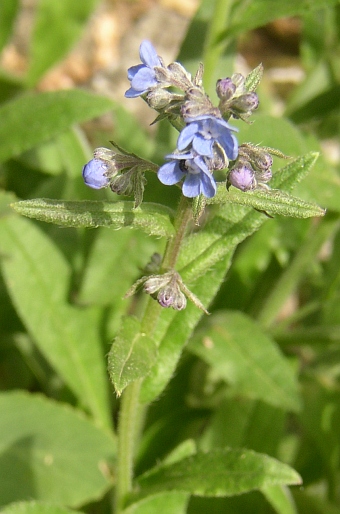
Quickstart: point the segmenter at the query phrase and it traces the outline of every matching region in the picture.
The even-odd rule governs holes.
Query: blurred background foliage
[[[106,376],[106,355],[128,306],[122,296],[138,276],[153,252],[163,249],[165,242],[137,231],[67,229],[19,218],[8,205],[16,199],[44,197],[71,200],[117,198],[109,191],[92,191],[84,186],[80,171],[96,146],[108,146],[110,140],[159,164],[175,143],[177,134],[164,123],[150,127],[153,117],[142,101],[128,102],[122,97],[127,86],[126,69],[137,62],[140,40],[150,39],[166,62],[178,58],[193,73],[202,57],[206,65],[206,87],[213,97],[215,81],[236,71],[246,73],[262,61],[266,72],[258,90],[260,106],[251,125],[238,124],[240,140],[278,148],[292,158],[315,150],[321,155],[310,173],[293,191],[296,196],[316,202],[328,211],[323,219],[298,220],[273,218],[237,248],[231,268],[210,309],[212,317],[202,320],[182,357],[179,368],[161,398],[150,406],[137,460],[137,474],[147,470],[187,438],[194,439],[202,450],[223,446],[248,448],[271,455],[295,468],[303,478],[303,488],[285,491],[285,500],[267,490],[229,498],[193,498],[177,512],[202,513],[224,513],[335,514],[340,508],[340,234],[339,230],[340,196],[340,3],[334,0],[297,1],[245,0],[229,2],[217,42],[208,36],[215,2],[163,0],[83,0],[79,2],[40,0],[1,0],[0,9],[0,251],[2,270],[0,285],[0,502],[6,512],[18,512],[5,505],[16,501],[32,499],[50,502],[88,512],[107,512],[115,440],[107,432],[116,419],[117,406]],[[298,382],[298,403],[263,399],[260,393],[232,381],[244,361],[223,348],[237,348],[248,340],[258,344],[265,362],[268,341],[246,329],[255,319],[271,343],[284,355]],[[176,188],[163,187],[154,176],[149,178],[144,200],[175,206],[179,198]],[[44,466],[49,466],[48,451],[64,449],[58,473],[47,478],[44,467],[35,460],[35,452],[45,451]],[[207,356],[200,343],[211,339],[221,338],[221,354]],[[71,355],[74,342],[90,338],[92,342]],[[105,459],[107,469],[101,474],[93,463]],[[216,61],[214,48],[223,46],[223,57]],[[223,333],[226,326],[232,333],[231,342]],[[228,370],[220,366],[220,359],[230,364]],[[82,415],[82,410],[93,418],[92,424]],[[35,435],[27,446],[28,433]],[[26,467],[33,456],[32,470]]]

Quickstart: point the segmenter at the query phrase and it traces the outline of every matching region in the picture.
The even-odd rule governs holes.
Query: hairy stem
[[[115,499],[115,514],[119,514],[123,511],[127,495],[132,491],[133,481],[133,469],[135,457],[135,451],[142,428],[142,424],[145,416],[146,404],[141,405],[139,399],[142,380],[140,379],[128,385],[122,395],[118,424],[118,445],[117,468]],[[186,198],[182,196],[179,204],[174,223],[176,231],[175,236],[168,241],[163,258],[163,269],[174,268],[177,260],[182,242],[185,236],[188,224],[192,218],[192,214],[190,204]],[[162,308],[155,300],[150,297],[145,310],[141,323],[142,331],[148,335],[152,336],[156,328],[159,316]]]

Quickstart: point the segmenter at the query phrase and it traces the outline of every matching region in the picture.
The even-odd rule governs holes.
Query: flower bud
[[[234,116],[236,116],[239,114],[244,114],[249,115],[258,107],[259,103],[258,97],[256,93],[250,92],[251,93],[246,93],[233,99],[231,106],[232,111]]]
[[[149,92],[146,96],[146,101],[149,106],[157,111],[162,110],[169,106],[172,100],[173,100],[174,94],[162,88],[155,88]]]
[[[100,159],[94,159],[91,160],[83,167],[82,174],[86,185],[94,189],[100,189],[109,186],[109,178],[107,175],[109,168],[108,163]]]
[[[218,96],[221,100],[226,101],[230,100],[233,96],[236,90],[236,86],[231,79],[232,78],[225,78],[223,79],[219,79],[216,84],[216,91]]]
[[[176,310],[183,310],[186,306],[186,300],[185,295],[181,292],[177,283],[172,280],[168,285],[160,289],[157,298],[158,301],[161,306],[167,308],[171,307]]]
[[[231,185],[243,191],[253,190],[256,186],[256,182],[255,173],[251,166],[244,163],[240,163],[231,169],[228,175],[227,184],[227,189]]]
[[[132,169],[119,175],[110,181],[110,186],[111,190],[119,195],[126,195],[128,196],[132,194],[134,189],[133,184],[133,175],[134,169]]]
[[[207,96],[202,88],[196,87],[192,87],[186,91],[186,99],[184,103],[181,108],[181,113],[183,117],[186,122],[190,122],[190,120],[199,116],[211,116],[220,117],[221,115],[218,109],[214,107],[208,96]]]
[[[169,281],[170,280],[167,274],[163,274],[165,275],[154,275],[149,277],[145,282],[143,288],[146,293],[151,295],[158,291],[161,287],[165,286]]]

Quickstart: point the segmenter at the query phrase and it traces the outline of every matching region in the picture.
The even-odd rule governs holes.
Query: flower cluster
[[[166,66],[149,40],[140,44],[140,63],[127,69],[130,88],[124,93],[127,98],[141,97],[157,114],[155,121],[166,119],[179,131],[176,148],[165,157],[166,163],[158,166],[122,149],[112,142],[114,149],[96,148],[93,158],[83,167],[83,177],[86,185],[95,189],[109,188],[117,194],[134,195],[136,208],[142,202],[145,183],[145,171],[156,172],[160,182],[166,185],[180,184],[184,196],[192,199],[193,220],[197,223],[208,200],[217,194],[216,171],[224,172],[226,187],[234,186],[244,192],[259,188],[266,188],[271,176],[272,154],[283,157],[279,152],[247,143],[239,146],[236,135],[237,129],[228,123],[231,118],[247,121],[260,102],[255,91],[263,73],[262,64],[246,76],[236,74],[219,80],[216,85],[216,92],[219,99],[219,105],[215,107],[203,89],[203,64],[193,77],[180,63],[174,62]],[[189,290],[176,270],[162,267],[160,255],[154,254],[142,277],[130,289],[125,296],[130,297],[140,287],[163,307],[180,311],[186,307],[188,299],[207,314],[206,310],[198,298]]]
[[[185,286],[179,273],[174,270],[170,270],[162,274],[154,274],[149,276],[145,276],[136,281],[134,285],[129,290],[125,295],[126,298],[133,295],[142,284],[144,292],[155,298],[162,307],[167,308],[171,307],[175,310],[184,310],[187,304],[187,298],[191,300],[196,306],[207,314],[209,314],[199,299]]]
[[[172,185],[183,180],[182,193],[186,196],[192,198],[202,194],[211,199],[216,193],[216,182],[213,174],[215,170],[228,168],[229,160],[235,160],[238,153],[238,145],[236,137],[233,133],[236,129],[232,127],[223,119],[220,111],[213,106],[202,88],[201,80],[202,68],[193,79],[178,63],[173,63],[166,68],[161,60],[157,55],[150,42],[144,41],[140,48],[140,56],[143,64],[128,69],[128,77],[131,83],[131,88],[124,94],[128,97],[147,94],[146,101],[151,100],[161,114],[177,113],[185,124],[179,135],[175,152],[165,156],[170,161],[159,168],[158,177],[163,184]],[[167,93],[167,104],[164,105],[164,90],[170,86],[175,86],[183,90],[183,95],[177,95],[173,98],[171,92]],[[155,98],[162,98],[162,103],[155,103]],[[161,90],[161,94],[155,94]]]
[[[165,157],[167,162],[155,170],[153,165],[143,166],[143,160],[125,152],[123,157],[118,153],[101,148],[96,151],[94,157],[83,169],[84,183],[95,189],[109,187],[118,194],[135,195],[135,205],[140,205],[145,184],[144,171],[148,169],[157,172],[159,180],[166,185],[182,184],[182,194],[190,198],[200,197],[211,198],[216,195],[217,185],[214,173],[219,170],[227,170],[227,187],[231,184],[245,192],[267,182],[271,176],[268,170],[252,164],[252,160],[247,160],[239,148],[235,133],[237,129],[228,123],[229,117],[238,118],[246,121],[258,105],[258,97],[254,91],[262,75],[262,66],[258,67],[246,77],[236,73],[230,78],[221,79],[217,82],[216,91],[220,101],[218,107],[214,106],[206,94],[202,85],[203,65],[200,66],[195,76],[191,76],[180,63],[174,62],[166,66],[151,43],[145,39],[140,46],[140,64],[128,68],[128,78],[131,86],[124,95],[128,98],[135,98],[141,96],[158,114],[156,121],[167,118],[179,131],[176,149]],[[142,167],[144,172],[138,172]]]
[[[227,177],[227,189],[231,185],[243,191],[252,190],[256,188],[268,188],[267,183],[271,178],[272,176],[271,168],[273,161],[272,157],[270,153],[278,153],[268,148],[264,148],[253,145],[249,143],[245,143],[239,147],[239,153],[234,165],[230,170]]]
[[[140,158],[133,154],[126,152],[116,144],[111,143],[117,148],[113,151],[106,148],[97,148],[94,152],[94,158],[87,163],[83,168],[83,177],[86,185],[95,189],[99,189],[109,187],[114,192],[120,195],[127,195],[134,194],[135,200],[135,207],[139,206],[142,201],[144,188],[146,180],[144,175],[145,171],[156,171],[158,167],[150,162]]]

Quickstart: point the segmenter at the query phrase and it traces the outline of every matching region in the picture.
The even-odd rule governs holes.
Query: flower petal
[[[134,98],[139,96],[144,92],[142,91],[138,91],[133,88],[129,88],[125,93],[124,96],[127,98]]]
[[[228,158],[232,160],[235,160],[238,154],[238,143],[236,137],[228,131],[224,131],[221,135],[218,140],[218,141],[223,148]]]
[[[170,161],[172,162],[167,163],[160,167],[157,174],[159,179],[163,184],[168,185],[174,185],[182,179],[185,174],[181,170],[179,166],[179,162],[175,161]]]
[[[183,150],[188,146],[190,145],[195,135],[199,129],[199,127],[197,123],[193,122],[185,126],[184,128],[180,133],[178,138],[177,145],[178,150],[182,151]]]
[[[201,182],[200,175],[198,174],[194,175],[189,173],[186,177],[182,188],[183,195],[187,197],[191,198],[195,197],[199,195],[201,191],[201,187],[200,186]]]
[[[105,173],[108,168],[104,161],[97,159],[91,159],[83,168],[82,173],[85,184],[90,187],[94,189],[100,189],[109,186],[109,180]]]
[[[136,90],[145,91],[151,87],[155,86],[157,84],[157,80],[156,80],[154,71],[153,70],[146,67],[147,66],[142,66],[142,67],[135,75],[131,81],[131,87],[135,89]]]
[[[145,40],[141,43],[140,48],[140,58],[143,63],[150,68],[152,68],[155,66],[160,66],[161,64],[160,60],[155,49],[150,41],[146,40]]]
[[[216,193],[216,183],[214,178],[212,174],[210,172],[210,176],[207,174],[203,174],[202,172],[201,177],[201,193],[208,198],[212,198]]]
[[[145,65],[143,64],[140,64],[133,66],[128,69],[127,72],[128,80],[132,80],[140,69],[145,67]]]
[[[197,134],[193,141],[193,148],[199,155],[203,155],[211,157],[213,157],[213,144],[214,140],[204,138],[201,134]]]

